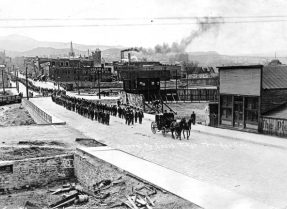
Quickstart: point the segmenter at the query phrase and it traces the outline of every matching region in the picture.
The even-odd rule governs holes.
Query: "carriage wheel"
[[[152,122],[151,125],[151,130],[153,134],[155,134],[157,129],[157,124],[154,122]]]
[[[166,128],[163,127],[162,132],[162,134],[165,138],[166,136],[166,132],[167,134]]]

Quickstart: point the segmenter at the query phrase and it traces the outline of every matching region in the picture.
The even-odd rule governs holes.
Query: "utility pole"
[[[79,84],[80,86],[80,73],[79,75],[80,69],[80,62],[79,60],[78,71],[77,69],[78,80],[78,95],[80,95],[80,89],[79,88],[80,88]]]
[[[101,94],[100,90],[101,92],[100,87],[100,70],[101,68],[102,70],[102,65],[100,69],[98,69],[97,73],[98,77],[98,87],[99,95],[99,99],[101,99]]]
[[[13,66],[13,70],[15,75],[16,87],[18,94],[19,92],[18,79],[18,73],[17,68],[14,67],[14,64]]]
[[[93,89],[95,89],[95,85],[96,75],[96,68],[94,66],[93,71],[94,71],[93,80]]]
[[[186,95],[189,95],[189,85],[188,87],[189,83],[188,78],[189,80],[188,75],[188,71],[186,67],[186,69],[187,83],[187,89],[185,97],[186,99]],[[187,97],[188,99],[188,96]]]
[[[178,93],[177,95],[178,92],[177,91],[177,68],[176,71],[176,100],[178,100],[177,97]]]
[[[28,87],[28,73],[27,72],[28,68],[26,65],[26,73],[25,71],[26,75],[26,90],[27,100],[29,100],[29,95],[28,92],[29,94]]]
[[[17,75],[16,73],[17,78],[16,76],[16,83],[17,91],[19,94],[19,81],[18,77],[19,71],[17,69]]]

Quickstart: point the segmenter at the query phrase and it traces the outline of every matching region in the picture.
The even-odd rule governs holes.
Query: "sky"
[[[287,51],[287,0],[281,0],[158,0],[0,0],[0,36],[15,34],[24,35],[42,41],[54,41],[67,42],[71,41],[82,44],[90,44],[153,47],[157,44],[179,42],[198,29],[197,18],[210,17],[222,17],[219,27],[214,27],[198,36],[187,46],[186,51],[216,51],[222,54],[256,54],[268,52],[274,52]]]

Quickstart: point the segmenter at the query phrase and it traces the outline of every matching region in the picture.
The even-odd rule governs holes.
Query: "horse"
[[[188,131],[188,126],[185,118],[182,118],[180,122],[181,124],[183,137],[185,138],[185,132]],[[188,138],[188,132],[187,134],[187,140]]]
[[[191,125],[193,121],[194,120],[190,119],[186,122],[186,121],[185,117],[183,120],[182,118],[182,128],[183,128],[182,132],[185,139],[185,133],[186,131],[187,139],[189,139],[190,135]]]
[[[172,138],[176,138],[175,139],[179,138],[180,141],[181,139],[181,133],[183,129],[183,123],[182,121],[178,122],[175,121],[177,120],[173,120],[173,121],[170,126],[170,129],[172,134]],[[175,137],[174,135],[175,132]]]

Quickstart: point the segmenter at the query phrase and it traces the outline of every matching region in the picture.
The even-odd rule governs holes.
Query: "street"
[[[110,127],[83,117],[52,102],[51,98],[34,98],[30,99],[41,108],[54,115],[60,119],[67,122],[67,128],[76,132],[95,139],[104,143],[112,147],[117,148],[165,167],[176,171],[198,180],[213,184],[249,197],[256,200],[275,207],[282,208],[287,206],[287,193],[285,192],[287,187],[286,175],[287,171],[287,158],[286,151],[283,149],[256,144],[245,141],[235,140],[229,137],[213,136],[200,132],[192,131],[190,140],[176,140],[172,139],[169,133],[165,138],[160,133],[152,134],[150,127],[151,120],[145,119],[142,125],[136,124],[133,126],[126,126],[123,119],[111,117]],[[71,137],[72,141],[77,137]]]

